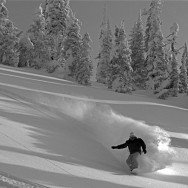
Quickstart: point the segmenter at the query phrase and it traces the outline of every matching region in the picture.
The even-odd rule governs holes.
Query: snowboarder
[[[137,138],[134,134],[133,132],[130,133],[130,137],[125,143],[115,146],[110,147],[113,149],[122,149],[127,147],[127,145],[130,153],[130,154],[127,160],[126,161],[126,162],[129,167],[131,172],[134,171],[132,170],[138,168],[138,165],[137,158],[140,154],[141,156],[141,147],[142,149],[144,154],[148,153],[147,152],[146,149],[146,145],[142,139],[141,138]]]

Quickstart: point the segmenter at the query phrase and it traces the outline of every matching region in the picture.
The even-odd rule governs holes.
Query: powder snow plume
[[[39,104],[45,105],[49,108],[53,110],[59,117],[64,114],[79,121],[83,123],[83,128],[90,132],[94,138],[110,151],[120,162],[125,167],[125,161],[129,154],[128,149],[120,150],[112,150],[111,147],[112,145],[116,145],[124,143],[129,137],[130,132],[134,132],[136,136],[142,138],[146,144],[147,148],[147,155],[143,154],[139,156],[139,160],[140,168],[141,172],[150,172],[158,170],[166,167],[166,166],[171,164],[175,152],[170,146],[170,137],[166,131],[157,126],[152,126],[148,125],[143,122],[135,120],[117,113],[113,111],[111,107],[107,105],[91,102],[89,102],[88,98],[77,100],[69,98],[60,97],[48,95],[43,95],[37,97]]]

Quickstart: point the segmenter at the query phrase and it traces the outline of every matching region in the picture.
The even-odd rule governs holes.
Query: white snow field
[[[164,101],[155,99],[151,96],[147,95],[142,92],[138,92],[132,95],[119,94],[103,88],[96,84],[90,87],[86,87],[64,80],[48,76],[42,73],[40,75],[35,73],[30,70],[11,68],[4,66],[0,66],[0,171],[10,174],[17,177],[52,188],[138,188],[142,187],[161,188],[181,188],[188,187],[188,96],[182,96]],[[127,167],[125,161],[128,155],[128,150],[112,150],[111,146],[123,143],[127,139],[131,131],[134,131],[137,136],[142,138],[146,142],[147,148],[147,155],[142,154],[139,160],[141,161],[138,175],[130,175]]]

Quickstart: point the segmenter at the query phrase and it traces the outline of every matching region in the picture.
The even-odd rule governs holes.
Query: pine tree
[[[186,51],[185,53],[187,54],[186,63],[185,61],[185,66],[187,74],[187,80],[188,78],[188,52]],[[187,96],[188,94],[188,88],[187,90]],[[186,44],[186,48],[187,50],[187,46]]]
[[[180,76],[179,92],[182,93],[187,93],[188,87],[188,78],[186,64],[188,60],[188,54],[186,42],[184,46],[184,51],[182,55],[181,64],[182,62],[180,69],[180,73],[179,78]]]
[[[132,89],[132,80],[131,73],[132,75],[131,58],[131,52],[128,46],[128,42],[127,40],[125,31],[124,27],[124,23],[123,21],[120,28],[116,27],[115,32],[115,44],[114,51],[111,62],[110,61],[109,67],[110,71],[109,72],[109,76],[108,87],[113,89],[114,91],[122,93],[131,93]]]
[[[47,62],[51,61],[50,54],[48,47],[49,43],[48,36],[46,35],[45,26],[45,21],[43,13],[43,10],[40,4],[39,8],[39,11],[37,12],[32,24],[30,26],[27,32],[27,34],[33,45],[32,55],[30,61],[30,66],[37,68],[44,68],[47,66]]]
[[[152,25],[151,20],[151,16],[153,15],[150,14],[151,8],[151,4],[150,7],[149,11],[144,12],[143,15],[147,15],[148,17],[147,16],[146,26],[145,33],[144,42],[145,52],[147,53],[149,49],[149,41],[151,40],[150,37],[150,32],[152,28],[151,25]]]
[[[118,48],[120,44],[120,40],[119,35],[120,28],[117,26],[115,26],[115,34],[114,32],[115,39],[115,43],[112,48],[111,60],[110,61],[108,65],[108,74],[107,85],[109,89],[112,89],[112,85],[117,76],[119,72],[119,66],[117,64],[118,52]]]
[[[111,31],[109,19],[107,21],[106,14],[106,5],[104,8],[103,20],[101,26],[100,42],[100,50],[98,58],[97,72],[96,77],[97,82],[105,84],[107,84],[108,80],[108,69],[109,63],[111,59],[111,56],[113,44],[113,39]]]
[[[19,44],[19,60],[18,67],[21,67],[30,66],[31,62],[31,61],[33,58],[33,53],[32,53],[34,48],[33,44],[30,40],[30,39],[26,34],[24,37],[23,35],[20,39]]]
[[[188,77],[188,55],[187,44],[185,43],[184,49],[183,53],[182,58],[185,58],[185,66],[187,74]]]
[[[91,59],[90,54],[91,47],[89,43],[91,42],[90,36],[87,32],[82,39],[82,43],[80,55],[80,62],[77,64],[76,69],[76,81],[81,84],[86,85],[90,85],[90,79],[92,74],[92,70],[93,68]]]
[[[172,71],[170,75],[171,79],[171,86],[170,93],[171,91],[171,96],[176,97],[178,96],[178,92],[179,78],[178,68],[177,55],[177,50],[175,48],[176,41],[177,37],[177,33],[179,29],[179,27],[175,22],[174,25],[170,28],[171,32],[171,45],[172,59],[172,63],[171,61],[172,67]]]
[[[75,16],[72,11],[71,9],[70,11],[67,27],[67,36],[64,42],[64,51],[66,59],[65,67],[66,73],[67,75],[73,78],[75,78],[76,72],[76,68],[78,63],[79,64],[80,62],[80,55],[81,51],[82,37],[80,34],[80,28],[81,23],[80,22]]]
[[[151,4],[150,5],[150,9],[144,13],[144,14],[148,15],[146,28],[145,39],[145,47],[147,55],[146,59],[147,73],[147,80],[148,78],[147,85],[147,89],[153,91],[151,92],[156,93],[161,84],[165,78],[166,74],[166,64],[165,59],[163,37],[161,29],[161,21],[160,17],[161,11],[161,4],[162,6],[161,0],[152,0]]]
[[[8,19],[8,11],[4,4],[7,2],[5,0],[1,0],[0,3],[0,50],[0,63],[7,65],[13,66],[17,66],[19,61],[19,38],[22,32],[21,32],[14,26],[13,22]]]
[[[49,46],[51,54],[51,59],[54,60],[58,60],[58,58],[60,58],[62,50],[61,52],[61,50],[63,45],[63,41],[66,35],[67,24],[67,20],[69,12],[70,7],[69,6],[69,0],[46,0],[44,4],[43,5],[43,13],[45,21],[45,30],[47,37],[48,35],[49,42]]]
[[[178,50],[175,48],[177,36],[177,32],[179,31],[179,27],[177,23],[174,23],[172,27],[170,29],[170,34],[168,37],[168,42],[170,45],[170,56],[169,60],[168,73],[166,70],[167,75],[166,78],[161,85],[161,87],[157,90],[159,91],[158,96],[159,98],[164,99],[165,99],[170,96],[174,97],[178,96],[179,88],[179,80],[178,65],[177,58]]]
[[[143,25],[141,16],[141,12],[140,11],[139,16],[137,22],[135,23],[131,33],[130,36],[131,37],[130,42],[131,55],[132,63],[131,65],[133,70],[133,78],[134,84],[140,88],[145,88],[146,76],[147,76],[146,73],[145,59],[144,40],[144,36]]]

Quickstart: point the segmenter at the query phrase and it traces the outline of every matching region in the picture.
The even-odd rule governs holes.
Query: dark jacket
[[[126,142],[122,144],[117,146],[114,146],[111,148],[116,149],[122,149],[128,147],[130,154],[132,154],[136,152],[139,152],[141,155],[141,147],[144,153],[146,153],[146,146],[143,140],[140,138],[135,137],[134,139],[130,139],[126,141]]]

